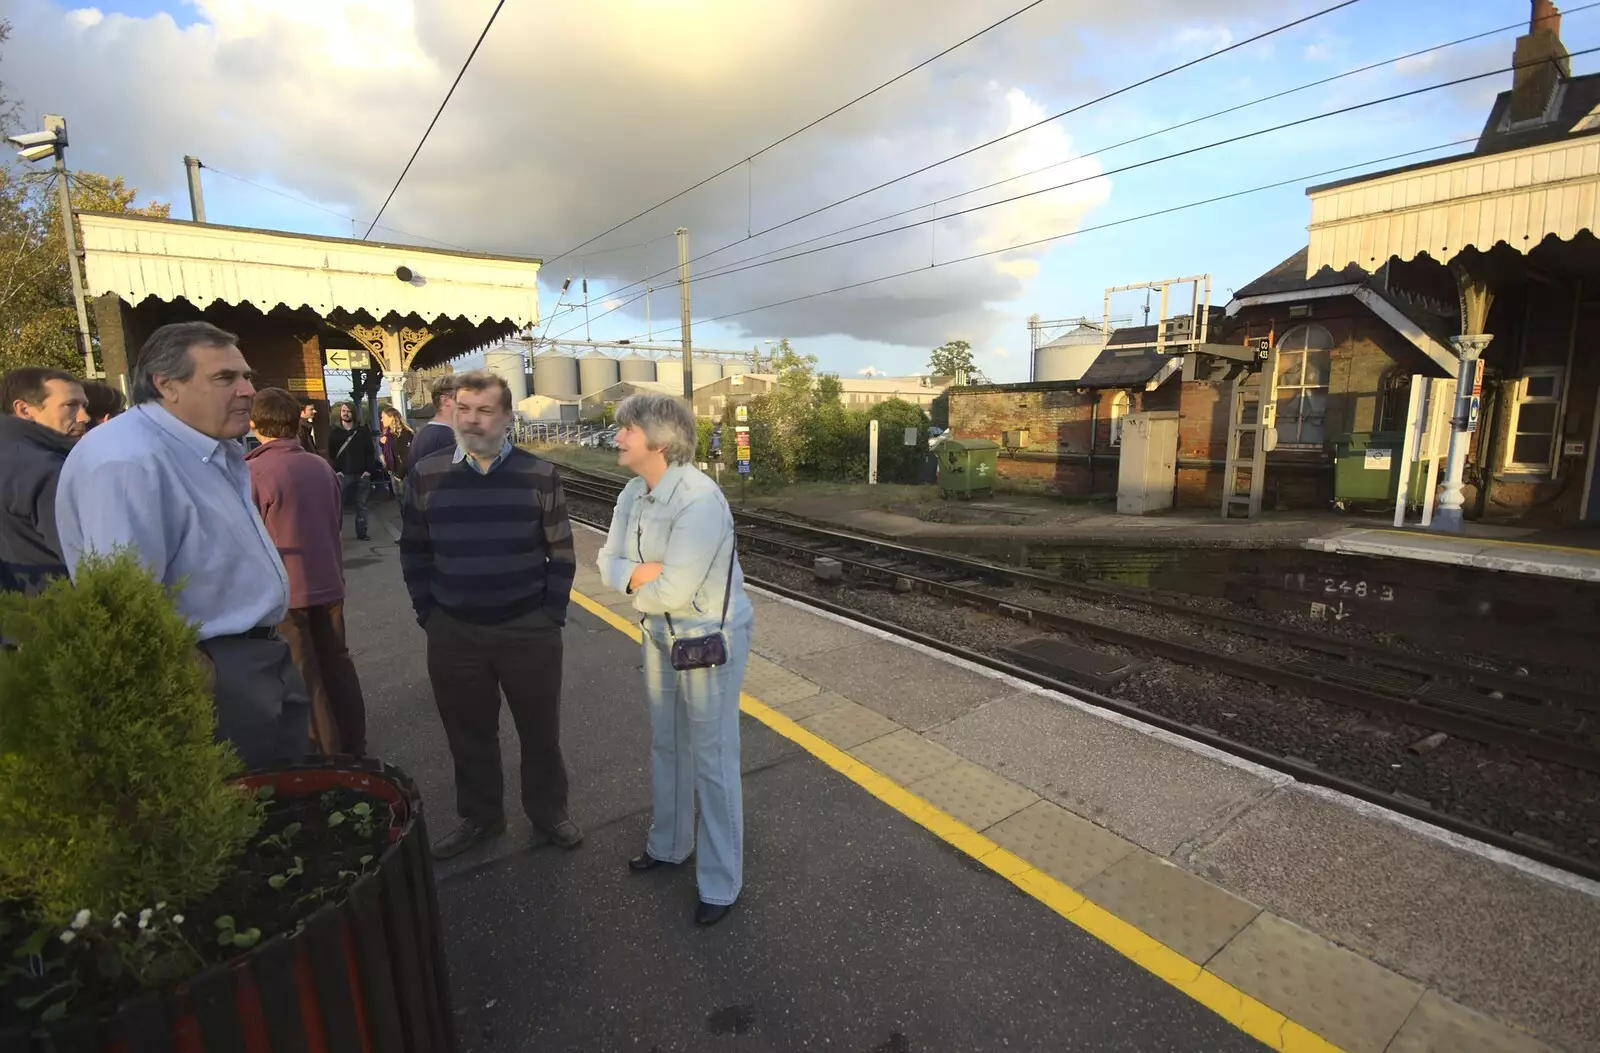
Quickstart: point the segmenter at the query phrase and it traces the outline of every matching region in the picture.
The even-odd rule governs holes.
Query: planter
[[[295,930],[275,937],[191,979],[169,995],[150,994],[122,1003],[103,1019],[76,1018],[56,1023],[44,1034],[0,1033],[0,1050],[45,1053],[453,1053],[456,1046],[434,884],[420,795],[407,775],[380,762],[343,758],[280,765],[247,773],[237,781],[254,788],[270,786],[280,798],[345,789],[370,795],[390,804],[389,843],[366,874],[352,882],[345,898],[318,906]]]

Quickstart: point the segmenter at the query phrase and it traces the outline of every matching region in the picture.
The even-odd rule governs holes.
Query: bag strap
[[[349,446],[354,440],[356,436],[354,429],[352,429],[349,436],[340,447],[338,451],[333,455],[336,462],[342,456]]]
[[[730,530],[729,563],[725,585],[724,598],[719,626],[719,631],[724,629],[731,599],[731,582],[736,558],[737,538],[736,527]],[[642,545],[642,521],[637,525],[636,546],[641,561],[643,560]],[[670,614],[664,614],[669,633],[675,635]]]

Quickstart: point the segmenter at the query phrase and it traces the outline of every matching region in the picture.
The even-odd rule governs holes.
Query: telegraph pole
[[[78,331],[77,338],[83,356],[86,380],[97,376],[87,316],[85,286],[76,235],[74,214],[71,203],[69,176],[64,154],[68,139],[65,118],[55,115],[44,115],[44,128],[56,132],[54,159],[57,176],[59,205],[62,217]]]
[[[692,404],[693,383],[692,372],[692,354],[689,273],[688,228],[679,228],[675,231],[677,238],[681,316],[684,398]]]

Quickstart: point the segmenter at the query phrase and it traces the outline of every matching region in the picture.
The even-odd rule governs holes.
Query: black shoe
[[[629,871],[638,872],[648,871],[663,866],[676,866],[677,864],[655,858],[646,851],[628,860]]]
[[[360,542],[369,542],[372,540],[370,536],[366,535],[357,535],[356,540]]]
[[[717,924],[731,912],[732,905],[722,905],[712,904],[701,901],[697,906],[695,913],[695,923],[701,926],[709,926]]]
[[[436,841],[432,847],[432,854],[435,859],[442,860],[452,858],[481,843],[487,842],[504,834],[507,826],[503,820],[487,824],[474,820],[465,820],[455,830]]]
[[[564,819],[550,827],[536,826],[537,832],[543,835],[552,843],[564,849],[574,849],[583,842],[584,835],[580,827],[569,819]]]

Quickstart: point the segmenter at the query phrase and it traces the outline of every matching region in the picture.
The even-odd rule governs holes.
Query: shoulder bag
[[[720,622],[717,632],[695,637],[679,637],[674,630],[670,613],[665,616],[668,630],[671,637],[670,660],[673,670],[684,671],[720,667],[728,662],[728,648],[724,631],[731,595],[731,582],[736,556],[736,533],[730,535],[729,563]],[[640,522],[636,541],[642,562],[642,521]]]

